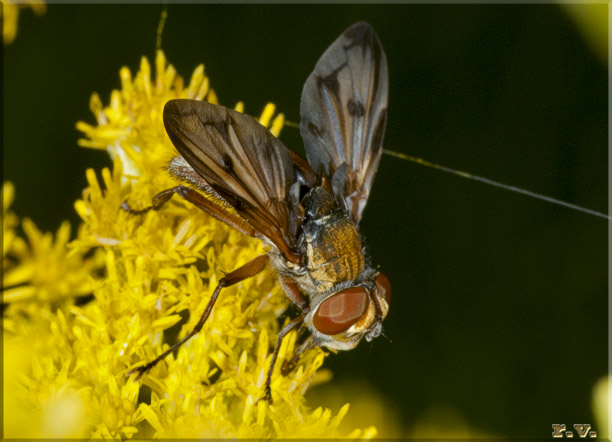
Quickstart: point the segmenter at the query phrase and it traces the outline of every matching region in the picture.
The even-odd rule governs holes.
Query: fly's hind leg
[[[132,214],[137,215],[141,215],[146,213],[153,209],[153,210],[157,211],[161,209],[170,199],[174,193],[181,193],[182,187],[187,187],[181,185],[173,188],[167,189],[159,193],[153,198],[151,206],[139,210],[130,208],[126,200],[121,204],[121,208],[126,211]]]
[[[184,185],[180,185],[175,187],[161,191],[153,197],[151,206],[139,210],[130,208],[126,200],[122,203],[121,208],[130,213],[136,215],[141,215],[153,210],[158,211],[169,201],[174,194],[176,194],[193,204],[214,218],[225,223],[231,227],[248,236],[254,237],[258,236],[256,230],[237,214],[228,210],[228,209],[208,198],[196,190]]]
[[[138,379],[156,365],[200,331],[208,318],[217,299],[222,288],[231,286],[239,282],[254,276],[263,270],[266,266],[269,260],[268,255],[261,255],[239,268],[224,276],[219,282],[209,301],[206,306],[200,319],[192,331],[177,343],[153,360],[142,366],[137,367],[129,371],[128,374],[137,374],[136,379]]]

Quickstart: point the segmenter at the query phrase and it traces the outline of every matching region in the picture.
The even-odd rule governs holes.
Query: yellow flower
[[[35,304],[48,303],[55,305],[62,302],[64,298],[72,298],[86,295],[91,293],[90,275],[99,264],[93,258],[85,258],[86,250],[71,250],[67,248],[70,235],[70,224],[63,222],[54,239],[50,233],[41,233],[30,219],[23,219],[22,226],[28,240],[27,242],[15,234],[17,219],[6,207],[4,220],[3,277],[3,302],[8,304],[8,309],[23,307],[24,303],[15,302],[32,299]],[[6,200],[12,201],[13,185],[5,184],[3,191]]]
[[[46,4],[41,0],[18,1],[10,0],[3,0],[2,5],[3,35],[4,44],[10,44],[16,37],[18,25],[18,21],[20,10],[27,7],[31,8],[36,15],[42,15],[46,10]]]
[[[87,418],[86,389],[70,378],[68,371],[73,360],[71,356],[65,358],[67,341],[70,335],[67,329],[66,314],[74,303],[92,290],[92,277],[103,263],[94,256],[86,256],[85,251],[66,248],[71,230],[67,223],[62,224],[54,240],[51,234],[40,232],[31,220],[25,219],[22,224],[28,242],[15,233],[20,220],[9,210],[15,194],[13,186],[7,182],[3,187],[3,283],[2,300],[5,304],[4,319],[4,408],[5,436],[10,437],[40,437],[61,438],[84,434]]]
[[[294,356],[297,334],[291,332],[283,342],[272,380],[273,405],[262,400],[265,378],[283,313],[289,304],[271,269],[223,291],[202,331],[138,381],[126,373],[138,363],[149,361],[194,328],[223,271],[231,271],[266,251],[260,242],[239,233],[177,197],[159,211],[136,216],[119,209],[125,199],[134,208],[146,207],[157,192],[178,184],[164,169],[176,152],[164,132],[161,116],[164,103],[172,98],[192,98],[218,102],[201,65],[195,70],[187,87],[160,50],[156,57],[154,77],[147,59],[143,57],[139,71],[133,78],[128,68],[121,69],[122,90],[113,92],[106,108],[94,93],[90,103],[98,125],[76,124],[86,137],[78,142],[86,147],[108,150],[113,160],[113,170],[103,169],[100,175],[89,169],[86,174],[89,184],[75,207],[83,222],[74,241],[67,245],[67,227],[60,228],[55,241],[37,231],[29,221],[23,223],[29,245],[14,234],[15,216],[4,216],[5,242],[17,257],[11,262],[4,256],[4,268],[20,276],[21,287],[32,287],[27,294],[14,294],[5,318],[5,369],[11,384],[5,402],[7,436],[24,437],[21,426],[29,421],[25,437],[147,438],[288,437],[340,437],[339,424],[348,410],[348,403],[336,410],[309,407],[303,397],[308,387],[329,377],[321,368],[325,353],[319,349],[304,354],[295,370],[286,376],[279,374],[283,361]],[[278,136],[284,120],[268,103],[259,120]],[[350,438],[374,437],[375,428],[348,431]],[[42,263],[54,270],[42,279]],[[77,303],[79,295],[94,294]],[[12,197],[11,186],[4,191]],[[242,102],[235,107],[243,112]]]

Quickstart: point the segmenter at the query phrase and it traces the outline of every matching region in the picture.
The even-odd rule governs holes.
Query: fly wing
[[[251,117],[227,108],[202,101],[177,99],[166,103],[163,114],[164,125],[171,140],[183,158],[210,186],[216,194],[232,206],[241,217],[288,256],[293,255],[295,220],[291,219],[296,211],[293,207],[295,198],[291,198],[292,186],[296,181],[293,163],[287,148],[264,127]]]
[[[387,117],[388,87],[388,74],[386,56],[376,33],[368,23],[360,22],[348,28],[323,54],[305,83],[301,98],[301,117],[300,130],[305,146],[308,161],[317,174],[330,180],[337,200],[342,201],[355,222],[360,222],[380,159]]]

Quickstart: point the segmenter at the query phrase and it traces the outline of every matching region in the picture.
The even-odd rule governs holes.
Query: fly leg
[[[275,349],[273,353],[268,372],[265,387],[265,400],[270,403],[272,403],[271,388],[271,382],[272,374],[278,355],[281,343],[284,337],[297,325],[301,322],[307,313],[307,311],[302,311],[302,313],[288,324],[279,332]]]
[[[157,211],[161,209],[165,204],[171,198],[174,193],[179,193],[181,187],[187,187],[182,185],[162,191],[155,196],[152,201],[152,205],[143,209],[137,210],[138,209],[133,209],[127,204],[127,200],[121,204],[121,209],[135,215],[141,215],[146,213],[153,209],[153,210]]]
[[[273,371],[278,355],[283,338],[296,326],[301,323],[309,311],[309,305],[306,299],[302,294],[294,281],[286,277],[281,279],[282,286],[288,297],[300,307],[301,313],[283,328],[279,333],[277,339],[277,343],[274,350],[267,375],[265,387],[265,396],[264,398],[267,402],[272,403],[271,388],[271,380]]]
[[[286,377],[297,365],[300,355],[310,349],[315,347],[312,333],[302,344],[291,359],[284,362],[281,368],[281,374]]]
[[[189,187],[182,185],[161,191],[153,197],[151,206],[138,210],[130,208],[126,200],[122,203],[121,208],[130,213],[136,215],[142,215],[152,210],[159,211],[171,198],[175,194],[190,202],[211,216],[248,236],[257,237],[257,234],[254,228],[238,215],[229,211],[219,204],[208,198],[199,192]]]
[[[200,331],[208,318],[217,299],[222,288],[231,286],[239,282],[254,276],[263,270],[266,266],[269,260],[268,255],[261,255],[237,269],[226,275],[221,279],[207,304],[200,319],[192,331],[177,343],[153,360],[142,366],[130,370],[127,374],[137,374],[136,379],[138,379],[166,357]]]

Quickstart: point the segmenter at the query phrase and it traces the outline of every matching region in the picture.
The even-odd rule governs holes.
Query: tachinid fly
[[[247,235],[261,240],[269,246],[269,251],[223,277],[213,293],[200,320],[192,332],[174,346],[149,363],[133,370],[141,375],[198,332],[206,321],[222,288],[230,286],[259,273],[269,264],[275,269],[285,293],[300,310],[300,314],[280,331],[267,376],[265,398],[271,400],[270,380],[282,338],[302,321],[310,332],[293,359],[282,370],[287,371],[296,364],[300,353],[319,345],[336,350],[353,349],[364,336],[368,341],[379,335],[389,308],[392,287],[386,276],[368,264],[358,227],[380,159],[387,115],[388,77],[386,57],[377,35],[369,24],[361,22],[351,26],[324,52],[305,84],[302,92],[300,129],[308,161],[288,149],[254,118],[224,107],[196,100],[172,100],[166,103],[163,114],[166,131],[180,154],[170,162],[169,172],[186,184],[162,191],[153,198],[152,206],[142,210],[132,210],[124,203],[123,208],[133,213],[143,213],[151,209],[159,210],[175,193],[194,204],[208,214]]]

